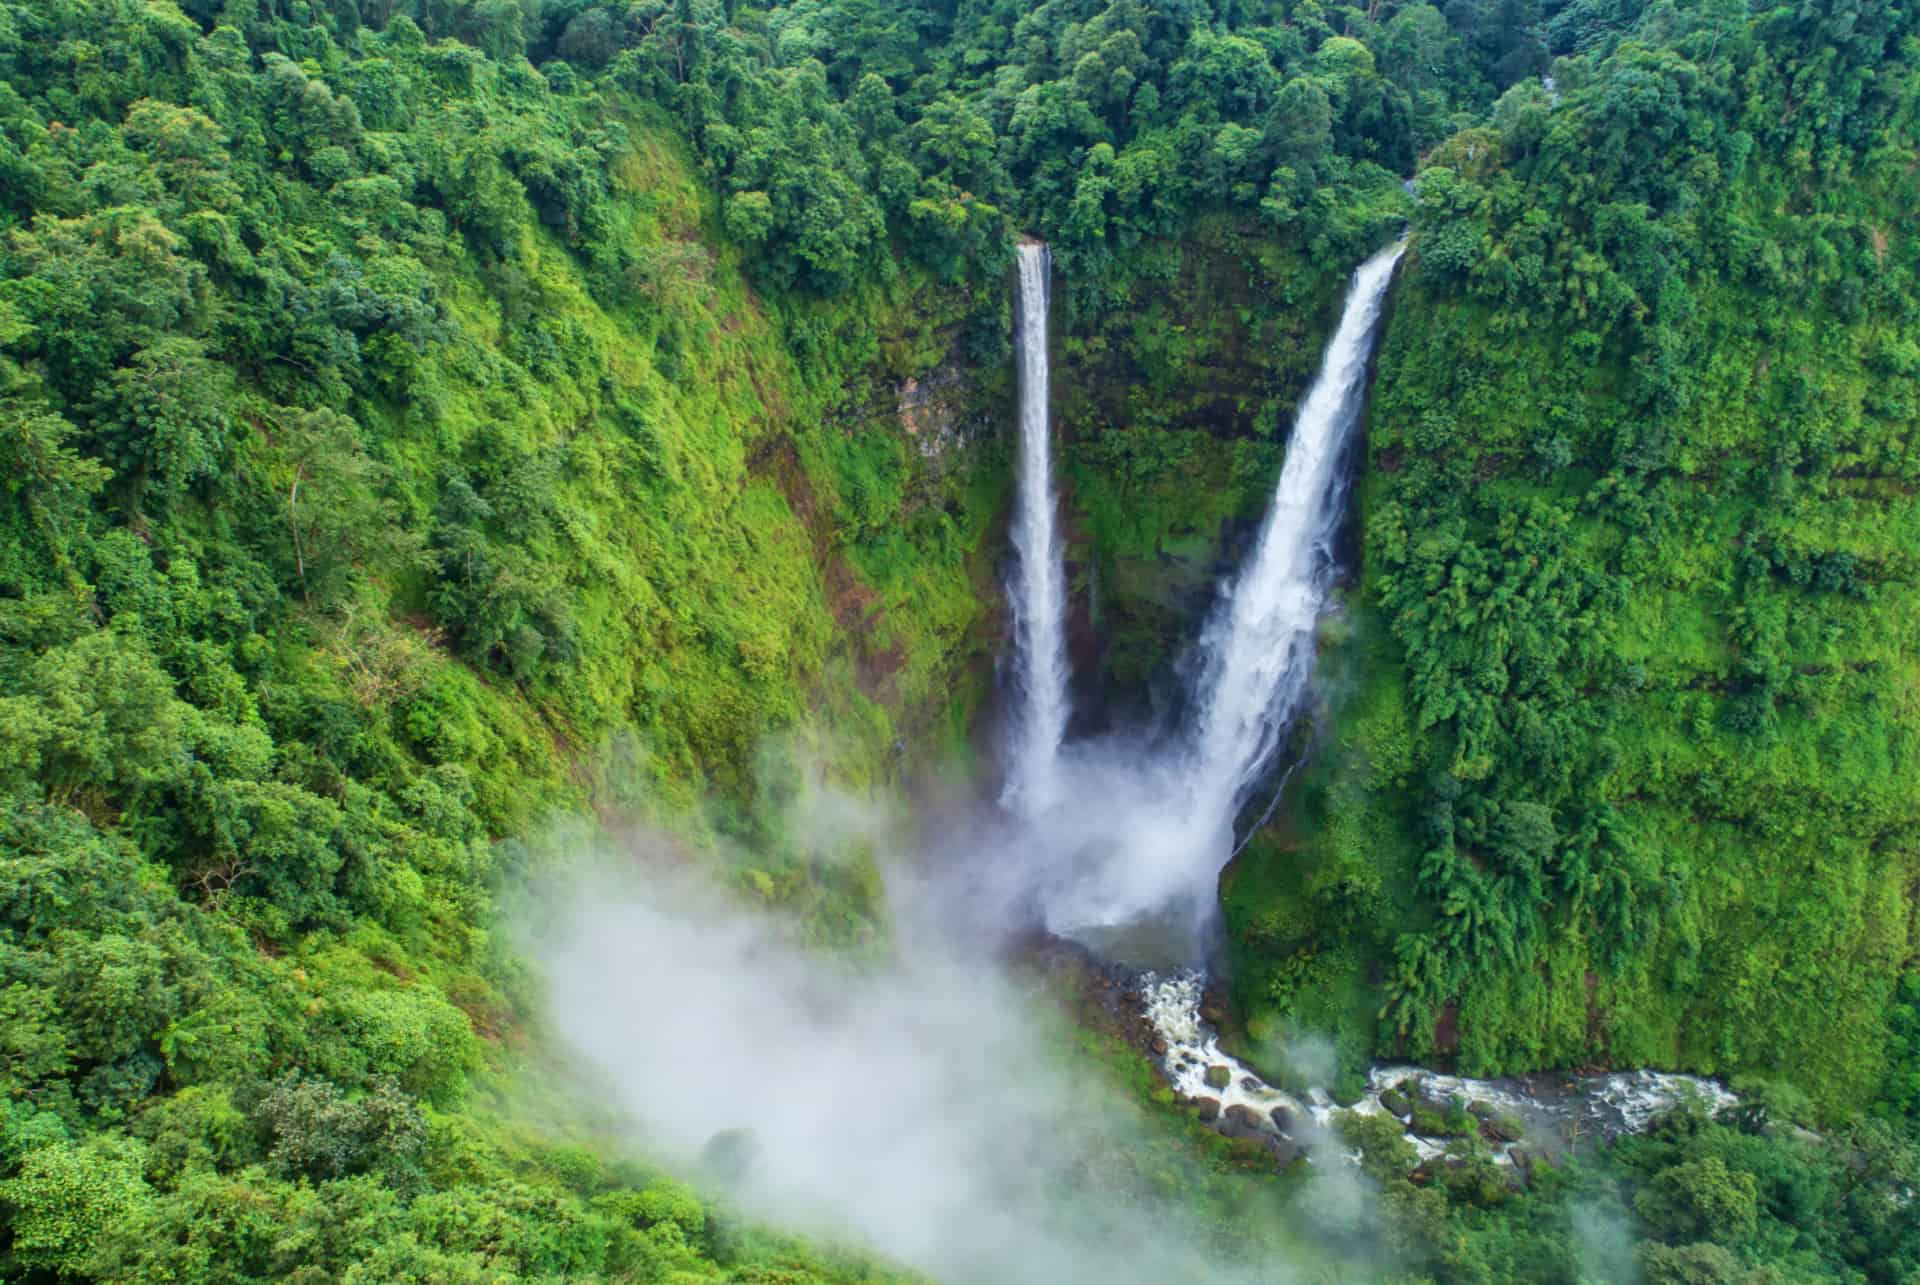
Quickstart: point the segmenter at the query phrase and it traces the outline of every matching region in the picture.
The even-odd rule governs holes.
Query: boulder
[[[1276,1130],[1282,1133],[1290,1131],[1294,1121],[1294,1113],[1290,1107],[1283,1104],[1272,1107],[1269,1112],[1269,1116]]]
[[[1221,1103],[1216,1099],[1209,1097],[1203,1097],[1190,1100],[1196,1108],[1198,1119],[1204,1123],[1211,1123],[1218,1119],[1221,1113]]]
[[[1391,1088],[1379,1094],[1379,1101],[1384,1109],[1403,1121],[1413,1114],[1414,1105],[1411,1099],[1397,1088]]]
[[[1507,1176],[1509,1184],[1518,1189],[1526,1189],[1531,1183],[1536,1157],[1524,1147],[1514,1146],[1507,1154],[1511,1164],[1507,1167]]]
[[[1301,1157],[1303,1152],[1299,1144],[1290,1139],[1274,1135],[1266,1135],[1265,1144],[1274,1157],[1278,1169],[1285,1170],[1294,1165]]]
[[[1521,1141],[1525,1134],[1525,1127],[1522,1121],[1511,1115],[1500,1113],[1496,1113],[1481,1118],[1481,1134],[1490,1141],[1498,1143],[1513,1143]]]
[[[1472,1132],[1470,1128],[1462,1127],[1446,1114],[1423,1107],[1416,1107],[1408,1124],[1408,1131],[1418,1136],[1430,1139],[1443,1139],[1464,1136]]]
[[[1225,1089],[1232,1083],[1232,1073],[1230,1068],[1224,1065],[1216,1064],[1208,1067],[1204,1074],[1205,1083],[1210,1087],[1217,1089]]]
[[[1264,1122],[1259,1114],[1251,1108],[1241,1104],[1235,1104],[1225,1108],[1220,1124],[1220,1131],[1230,1136],[1241,1137],[1256,1136],[1267,1132]]]

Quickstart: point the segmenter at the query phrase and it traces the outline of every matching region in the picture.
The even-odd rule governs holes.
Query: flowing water
[[[1019,494],[1013,532],[1017,559],[1011,586],[1019,708],[1004,800],[1023,829],[1032,890],[1049,930],[1080,940],[1107,958],[1143,969],[1137,996],[1172,1086],[1226,1133],[1262,1139],[1282,1158],[1346,1155],[1331,1130],[1337,1106],[1324,1086],[1288,1094],[1224,1052],[1199,1011],[1205,976],[1192,968],[1220,870],[1232,854],[1234,818],[1271,761],[1311,682],[1318,622],[1330,593],[1345,492],[1342,464],[1364,406],[1368,366],[1403,241],[1377,253],[1357,269],[1316,379],[1300,405],[1270,509],[1247,563],[1223,585],[1196,651],[1191,724],[1181,734],[1149,742],[1125,735],[1066,746],[1068,668],[1064,643],[1065,585],[1050,468],[1046,336],[1048,261],[1044,245],[1021,246],[1017,317],[1021,399]],[[1712,1112],[1733,1104],[1733,1095],[1708,1081],[1650,1071],[1596,1076],[1542,1075],[1495,1081],[1448,1076],[1416,1066],[1376,1066],[1351,1110],[1395,1116],[1423,1161],[1444,1155],[1449,1134],[1477,1133],[1503,1163],[1643,1128],[1655,1115],[1690,1097]]]
[[[1390,1115],[1403,1124],[1406,1137],[1424,1162],[1445,1155],[1451,1131],[1464,1127],[1484,1139],[1496,1161],[1508,1164],[1645,1129],[1661,1114],[1688,1100],[1711,1114],[1736,1106],[1736,1096],[1712,1080],[1647,1070],[1602,1074],[1548,1073],[1492,1080],[1453,1076],[1414,1066],[1386,1064],[1371,1069],[1363,1092],[1348,1108],[1362,1115]],[[1224,1051],[1199,1012],[1204,977],[1192,971],[1142,976],[1139,993],[1143,1011],[1160,1042],[1162,1067],[1176,1091],[1188,1100],[1210,1104],[1215,1125],[1230,1134],[1265,1137],[1281,1154],[1347,1155],[1329,1133],[1337,1106],[1324,1087],[1314,1086],[1297,1095],[1278,1089]]]
[[[1066,586],[1050,454],[1048,332],[1050,257],[1046,244],[1030,241],[1019,245],[1014,339],[1019,359],[1019,442],[1017,504],[1012,533],[1015,556],[1009,595],[1013,621],[1015,681],[1021,695],[1002,803],[1018,816],[1035,816],[1051,806],[1057,797],[1056,762],[1069,717],[1068,670],[1065,639]]]
[[[1192,726],[1152,744],[1124,736],[1070,747],[1049,759],[1045,787],[1072,804],[1051,815],[1028,814],[1041,908],[1047,927],[1113,957],[1141,966],[1194,962],[1214,910],[1216,877],[1233,852],[1233,822],[1247,792],[1268,766],[1285,725],[1295,714],[1310,676],[1317,623],[1333,574],[1332,543],[1340,521],[1344,489],[1341,465],[1364,401],[1366,371],[1388,285],[1403,247],[1397,244],[1371,258],[1357,271],[1318,376],[1301,403],[1269,513],[1245,570],[1221,586],[1220,600],[1198,643]],[[1041,725],[1048,711],[1039,708],[1026,715],[1026,727]]]
[[[1252,558],[1238,578],[1223,586],[1219,603],[1202,636],[1197,715],[1191,749],[1191,778],[1200,809],[1230,819],[1269,763],[1285,725],[1297,709],[1312,670],[1317,622],[1327,598],[1334,572],[1333,543],[1342,516],[1344,489],[1340,466],[1364,403],[1365,379],[1386,292],[1405,246],[1402,241],[1374,255],[1355,272],[1337,330],[1324,354],[1319,374],[1298,412],[1279,482]]]

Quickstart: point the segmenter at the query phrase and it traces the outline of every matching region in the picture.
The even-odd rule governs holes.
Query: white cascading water
[[[1017,684],[1021,693],[1002,803],[1017,815],[1035,817],[1050,807],[1057,795],[1057,759],[1069,716],[1068,669],[1065,638],[1066,588],[1050,456],[1048,329],[1050,257],[1046,244],[1029,240],[1018,247],[1015,341],[1019,359],[1019,426],[1018,497],[1012,532],[1015,556],[1010,588]]]
[[[1299,409],[1274,497],[1252,559],[1237,579],[1223,587],[1222,598],[1203,633],[1190,776],[1200,811],[1228,823],[1266,766],[1311,674],[1316,624],[1330,589],[1334,565],[1332,545],[1342,513],[1339,465],[1364,403],[1365,377],[1387,288],[1406,245],[1401,241],[1374,255],[1355,272],[1335,334],[1325,352],[1319,374]]]
[[[1387,288],[1404,246],[1397,244],[1368,259],[1356,272],[1337,328],[1296,419],[1273,501],[1251,559],[1221,590],[1221,598],[1199,641],[1191,727],[1170,745],[1149,745],[1123,736],[1068,747],[1050,760],[1045,787],[1075,803],[1033,826],[1043,868],[1035,872],[1040,907],[1048,929],[1135,962],[1195,959],[1215,904],[1216,876],[1232,854],[1234,815],[1266,766],[1311,674],[1316,622],[1331,586],[1333,540],[1342,512],[1339,464],[1364,402],[1364,379]]]

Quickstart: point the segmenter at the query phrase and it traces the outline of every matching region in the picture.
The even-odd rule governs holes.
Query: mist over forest
[[[1920,1285],[1920,7],[1902,0],[188,0],[0,0],[0,1279],[25,1282],[1423,1282]]]

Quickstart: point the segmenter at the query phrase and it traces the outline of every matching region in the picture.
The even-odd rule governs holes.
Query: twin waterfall
[[[1017,680],[1022,696],[1002,801],[1015,816],[1036,816],[1056,802],[1056,759],[1065,735],[1069,711],[1069,674],[1065,639],[1067,594],[1050,457],[1048,335],[1050,254],[1044,243],[1026,242],[1018,247],[1018,284],[1014,336],[1019,359],[1019,420],[1018,505],[1011,533],[1017,556],[1010,584]]]
[[[1387,290],[1405,243],[1378,252],[1356,271],[1335,333],[1295,421],[1274,498],[1251,558],[1226,584],[1200,638],[1189,727],[1148,743],[1122,737],[1065,744],[1069,707],[1065,632],[1066,590],[1049,455],[1046,246],[1029,242],[1020,247],[1016,342],[1020,357],[1020,457],[1010,593],[1018,703],[1002,801],[1032,842],[1036,898],[1050,930],[1127,948],[1128,927],[1157,919],[1180,921],[1187,936],[1175,953],[1191,951],[1196,924],[1211,912],[1214,880],[1232,852],[1234,818],[1270,763],[1312,675],[1316,625],[1331,585],[1344,490],[1341,464],[1364,402],[1366,372]]]

